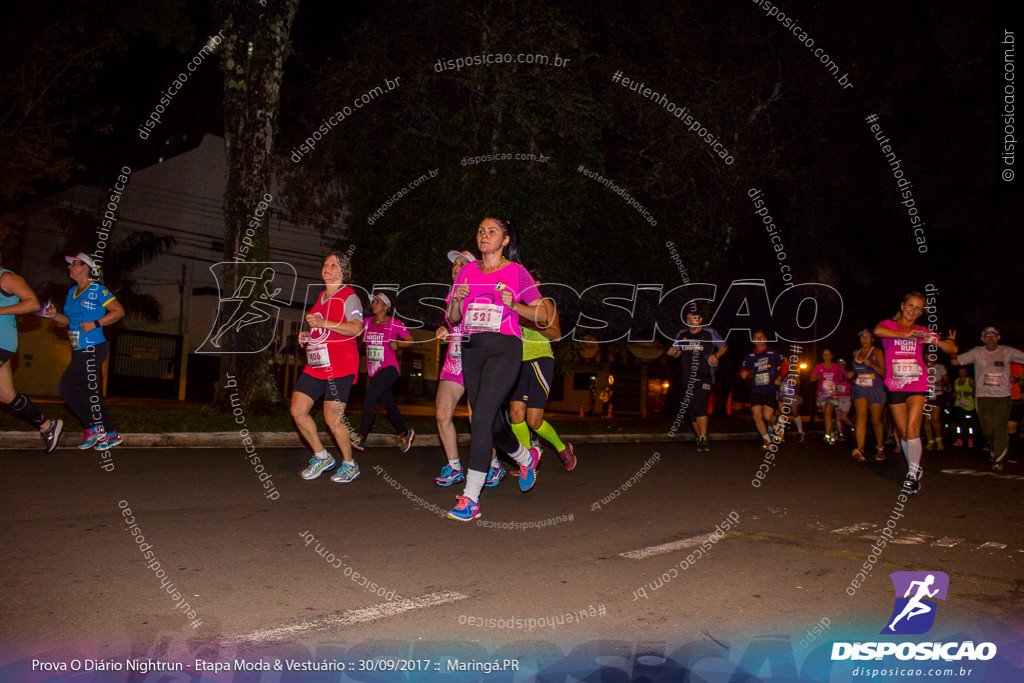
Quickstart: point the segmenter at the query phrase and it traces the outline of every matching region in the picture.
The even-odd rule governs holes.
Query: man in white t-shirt
[[[1024,353],[1012,347],[999,345],[1000,336],[996,327],[985,327],[981,336],[984,346],[978,346],[964,353],[950,355],[953,365],[974,364],[976,408],[983,434],[989,446],[993,469],[1001,472],[1008,448],[1008,425],[1011,403],[1011,389],[1010,366],[1011,362],[1024,363]]]

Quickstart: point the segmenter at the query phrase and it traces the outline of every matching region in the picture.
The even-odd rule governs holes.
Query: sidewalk
[[[693,442],[695,438],[689,423],[679,427],[675,436],[668,436],[672,423],[667,420],[641,420],[640,415],[620,415],[610,419],[595,417],[579,418],[576,414],[551,412],[545,416],[559,432],[561,439],[576,444],[599,443]],[[272,430],[249,430],[246,438],[239,434],[240,427],[233,431],[120,432],[125,442],[118,448],[244,448],[243,439],[251,438],[250,448],[305,448],[295,429],[282,430],[280,421]],[[401,410],[417,433],[413,446],[441,448],[433,419],[435,408],[433,403],[402,402]],[[709,435],[712,441],[756,440],[758,437],[749,414],[712,416]],[[38,433],[28,428],[16,428],[10,431],[0,431],[0,449],[34,449],[43,447]],[[202,407],[169,400],[112,398],[107,405],[141,407],[158,411]],[[366,445],[371,448],[398,448],[398,441],[378,409],[378,424],[388,432],[369,434]],[[65,432],[62,437],[60,448],[73,449],[81,440],[80,426],[70,418],[65,420]],[[804,420],[808,438],[821,437],[820,421],[809,423]],[[136,427],[148,425],[160,429],[168,421],[152,420],[135,420]],[[465,429],[466,409],[463,404],[456,407],[456,418]],[[325,431],[320,432],[321,440],[329,447],[333,447],[333,438]],[[470,435],[464,432],[457,434],[460,446],[469,445]],[[40,404],[63,405],[60,398],[41,399]],[[16,422],[10,419],[5,426],[9,430]],[[233,420],[225,420],[224,426],[232,425]]]

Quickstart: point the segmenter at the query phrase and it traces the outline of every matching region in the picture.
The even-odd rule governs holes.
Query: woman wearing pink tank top
[[[901,444],[908,466],[908,474],[903,486],[914,496],[920,489],[922,447],[920,433],[929,382],[924,356],[927,347],[936,346],[947,353],[956,353],[955,331],[944,339],[925,327],[915,324],[925,307],[925,295],[915,291],[905,296],[899,313],[891,319],[880,322],[874,330],[875,336],[882,340],[886,373],[885,385],[889,390],[890,409],[895,427],[901,439]],[[934,349],[928,348],[929,355],[935,355]]]

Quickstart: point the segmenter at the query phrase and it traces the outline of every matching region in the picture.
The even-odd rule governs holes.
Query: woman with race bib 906
[[[465,266],[458,275],[448,299],[447,316],[451,324],[463,323],[462,360],[463,377],[472,410],[470,460],[464,494],[458,497],[458,504],[447,514],[452,520],[467,521],[481,517],[479,495],[486,481],[494,439],[492,431],[498,412],[519,374],[523,350],[519,317],[545,324],[545,307],[534,280],[518,260],[518,238],[515,228],[507,219],[487,217],[478,225],[477,243],[481,258]],[[539,451],[520,446],[511,455],[520,465],[520,490],[529,491],[535,483]]]
[[[305,319],[311,330],[299,332],[299,342],[306,350],[307,366],[297,382],[291,398],[290,412],[301,435],[313,452],[308,467],[300,473],[303,479],[312,480],[335,467],[336,462],[319,440],[316,424],[310,413],[317,400],[323,397],[325,421],[341,452],[343,463],[330,481],[349,484],[361,475],[352,454],[351,438],[344,413],[351,389],[357,378],[359,359],[357,340],[363,329],[362,305],[356,292],[344,284],[351,278],[351,265],[347,256],[339,252],[331,252],[323,262],[321,274],[325,286]]]
[[[901,444],[908,466],[908,473],[903,486],[912,496],[920,490],[922,446],[920,432],[929,384],[928,374],[924,359],[925,346],[935,345],[947,353],[956,353],[955,331],[944,339],[928,329],[914,323],[923,311],[925,303],[924,295],[919,292],[911,292],[904,297],[899,313],[891,319],[880,322],[874,329],[874,335],[882,340],[886,366],[885,384],[889,391],[890,410],[895,428],[901,439]]]

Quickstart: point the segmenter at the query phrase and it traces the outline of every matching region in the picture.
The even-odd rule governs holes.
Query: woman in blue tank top
[[[865,459],[864,454],[867,422],[869,414],[876,441],[875,460],[885,460],[883,422],[883,411],[888,398],[884,387],[885,369],[883,350],[873,345],[874,336],[871,331],[864,329],[858,334],[862,346],[852,354],[852,370],[849,375],[853,385],[852,392],[856,414],[855,426],[856,446],[852,453],[853,457],[862,463]]]
[[[0,403],[4,404],[22,420],[38,428],[43,438],[47,453],[51,452],[57,447],[63,428],[63,422],[58,419],[47,419],[26,396],[15,391],[13,383],[13,373],[10,360],[17,350],[18,342],[16,315],[40,312],[40,305],[35,294],[23,278],[0,266]]]

